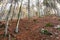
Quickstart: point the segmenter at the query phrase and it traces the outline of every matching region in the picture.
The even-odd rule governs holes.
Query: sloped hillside
[[[17,20],[12,20],[12,21],[10,21],[10,23],[9,23],[8,34],[10,34],[10,39],[12,39],[13,40],[14,39],[14,40],[59,40],[60,39],[60,18],[55,16],[45,16],[45,17],[41,17],[41,18],[33,18],[33,19],[21,19],[19,24],[19,32],[18,33],[13,32],[15,31],[16,24]],[[0,33],[3,35],[0,35],[0,40],[2,40],[2,38],[3,38],[3,40],[8,40],[9,39],[9,36],[8,37],[5,37],[3,36],[3,37],[1,37],[1,36],[4,35],[4,32],[2,32],[2,31],[5,31],[3,29],[1,29],[2,31],[0,31]],[[2,23],[2,24],[5,24],[5,22]],[[2,32],[2,33],[1,32]]]

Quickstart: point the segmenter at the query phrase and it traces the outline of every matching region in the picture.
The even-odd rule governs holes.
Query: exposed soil
[[[59,30],[55,28],[54,27],[58,25],[60,25],[60,21],[59,20],[60,18],[55,16],[48,16],[39,18],[25,19],[21,19],[20,21],[19,28],[19,32],[16,34],[14,31],[16,27],[17,20],[13,20],[9,22],[8,34],[9,32],[11,36],[11,40],[56,40],[60,40],[60,30]],[[43,27],[45,29],[52,33],[52,35],[49,35],[41,34],[40,31]],[[54,25],[53,27],[46,27],[44,26],[48,23],[50,23]],[[4,28],[0,28],[1,32],[0,30],[0,34],[4,34]],[[8,40],[8,37],[4,38],[6,37],[1,38],[3,37],[0,37],[0,40]],[[0,23],[3,24],[5,24],[5,22]],[[14,39],[12,39],[12,38],[13,38]]]

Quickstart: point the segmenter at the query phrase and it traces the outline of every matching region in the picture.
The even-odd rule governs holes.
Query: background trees
[[[25,12],[25,11],[23,11],[25,7],[22,7],[22,15],[24,15],[27,14],[26,16],[23,16],[26,17],[28,15],[28,19],[31,15],[37,15],[37,16],[41,16],[42,13],[40,11],[43,11],[44,13],[43,15],[47,15],[47,14],[50,15],[50,14],[55,14],[59,16],[60,14],[59,14],[60,12],[59,11],[60,9],[59,10],[60,0],[34,0],[32,1],[32,0],[23,0],[24,1],[22,5],[24,5],[25,4],[26,8],[27,11]],[[10,18],[13,19],[15,17],[15,15],[17,15],[18,14],[17,8],[19,10],[19,5],[21,3],[21,0],[13,0],[14,2],[12,4],[13,7],[11,7],[13,9],[11,10],[12,13],[11,13],[11,17]],[[3,1],[0,1],[0,5],[2,4],[1,8],[2,10],[1,10],[1,13],[0,13],[1,15],[6,15],[7,13],[6,13],[6,9],[8,12],[9,10],[7,10],[8,7],[7,7],[8,3],[11,4],[11,2],[12,0],[7,0],[5,1],[3,0]],[[36,12],[34,8],[36,8],[37,11]],[[3,16],[3,17],[1,17],[2,19],[3,17],[6,18]],[[28,14],[27,14],[27,11],[28,11]],[[43,2],[41,3],[41,1]],[[16,5],[18,6],[16,7]],[[33,6],[35,6],[33,7]],[[53,10],[51,11],[51,10]],[[21,16],[23,18],[22,16]],[[26,1],[26,2],[25,2]],[[10,8],[10,7],[9,8]],[[44,8],[43,7],[44,7]],[[32,10],[33,9],[33,10]],[[33,16],[32,17],[33,17]]]

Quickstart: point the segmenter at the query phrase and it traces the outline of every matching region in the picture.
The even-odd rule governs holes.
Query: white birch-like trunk
[[[21,16],[20,16],[22,4],[23,0],[21,0],[21,3],[19,11],[18,16],[17,24],[15,32],[18,33],[19,31],[18,26],[19,28],[19,23]]]

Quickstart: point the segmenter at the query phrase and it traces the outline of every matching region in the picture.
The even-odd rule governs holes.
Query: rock
[[[53,27],[56,28],[60,28],[60,25],[55,26],[57,27]]]

